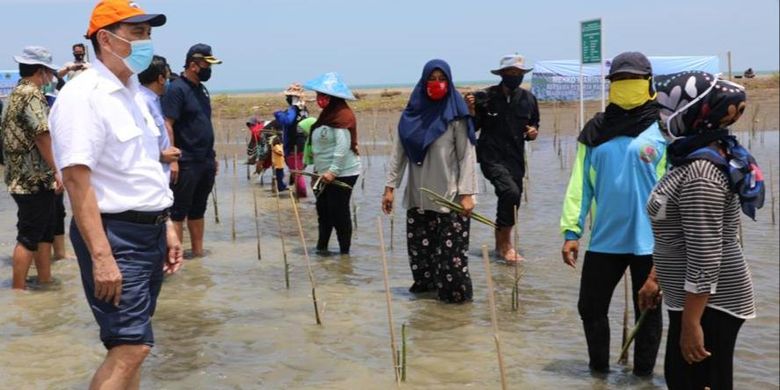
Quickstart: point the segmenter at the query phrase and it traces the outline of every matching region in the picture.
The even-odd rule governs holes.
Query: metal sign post
[[[596,63],[600,64],[602,79],[602,111],[604,104],[604,93],[605,87],[603,79],[602,42],[602,31],[601,33],[602,22],[600,18],[580,22],[580,32],[581,38],[580,43],[581,51],[580,74],[580,127],[584,126],[584,84],[583,65]]]

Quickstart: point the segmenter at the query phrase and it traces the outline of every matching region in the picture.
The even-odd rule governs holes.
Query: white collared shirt
[[[138,91],[139,84],[135,76],[131,76],[127,87],[97,59],[91,67],[62,89],[52,109],[49,119],[57,170],[78,165],[87,166],[91,171],[91,183],[96,195],[100,213],[117,213],[130,210],[141,211],[160,211],[172,206],[173,196],[161,164],[158,140],[161,134]]]

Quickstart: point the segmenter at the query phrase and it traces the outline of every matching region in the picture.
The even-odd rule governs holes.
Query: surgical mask
[[[647,79],[627,79],[615,81],[610,84],[609,102],[615,104],[625,110],[630,110],[640,106],[655,98],[656,94],[650,95],[650,84],[651,80]]]
[[[47,94],[54,93],[57,84],[56,80],[53,76],[53,74],[45,73],[44,75],[43,82],[41,86],[41,88],[44,94]]]
[[[522,75],[516,76],[502,75],[502,84],[507,87],[510,91],[513,91],[519,87],[522,83],[524,76]]]
[[[152,41],[148,39],[144,40],[129,41],[109,31],[105,30],[107,32],[120,40],[130,44],[131,48],[131,52],[128,56],[123,58],[112,51],[109,50],[110,53],[122,60],[127,68],[134,74],[140,73],[147,69],[151,63],[153,58],[154,52]]]
[[[317,104],[321,109],[325,109],[329,104],[330,102],[330,98],[328,95],[322,94],[318,94],[316,98]]]
[[[437,101],[443,99],[446,95],[448,91],[448,83],[445,81],[428,81],[426,87],[426,91],[431,100]]]
[[[211,78],[212,72],[211,68],[201,67],[197,74],[198,78],[201,82],[205,82],[209,80]]]

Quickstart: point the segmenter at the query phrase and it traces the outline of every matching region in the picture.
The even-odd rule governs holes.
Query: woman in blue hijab
[[[421,76],[399,121],[398,133],[389,167],[381,208],[387,214],[393,213],[394,189],[400,186],[407,167],[409,176],[404,195],[404,206],[407,210],[407,238],[408,252],[414,283],[409,290],[413,293],[437,292],[440,300],[451,303],[465,302],[472,300],[472,284],[468,270],[467,257],[469,238],[470,214],[474,207],[474,195],[477,191],[475,137],[474,129],[465,101],[454,87],[449,65],[445,61],[436,59],[426,63]],[[419,189],[426,188],[460,203],[466,211],[463,215],[435,205]]]

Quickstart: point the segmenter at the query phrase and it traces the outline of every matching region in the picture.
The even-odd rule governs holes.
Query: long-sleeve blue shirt
[[[565,198],[560,222],[561,230],[566,240],[576,240],[582,236],[589,211],[593,219],[589,251],[618,254],[650,255],[653,251],[653,233],[645,208],[649,195],[657,182],[666,173],[666,142],[656,122],[636,137],[618,136],[594,148],[578,143],[577,154]]]

